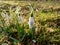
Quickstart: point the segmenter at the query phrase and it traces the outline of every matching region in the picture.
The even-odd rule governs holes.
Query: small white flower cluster
[[[21,23],[23,20],[22,14],[21,16],[19,13],[19,10],[21,10],[21,7],[17,7],[15,12],[18,16],[19,14],[18,18],[19,23]],[[29,22],[28,20],[29,28],[32,28],[34,25],[34,17],[32,16],[33,17],[29,17]],[[32,15],[33,15],[33,14],[32,13]]]
[[[18,15],[18,19],[19,23],[22,23],[23,22],[23,18],[21,14],[20,13],[21,7],[16,7],[15,15],[16,13]],[[10,17],[6,11],[5,11],[1,13],[2,18],[3,17],[7,24],[9,23],[9,20],[11,16]],[[29,19],[28,23],[30,29],[31,28],[34,26],[34,21],[33,12],[29,18]]]
[[[33,17],[29,17],[29,21],[28,22],[29,28],[32,28],[34,25],[34,17],[32,16]],[[22,15],[19,14],[18,19],[18,20],[20,23],[23,22],[23,18]]]

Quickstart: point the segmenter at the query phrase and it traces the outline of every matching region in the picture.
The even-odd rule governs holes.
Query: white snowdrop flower
[[[5,19],[8,20],[9,18],[9,16],[6,12],[5,17]]]
[[[38,9],[36,7],[36,12],[38,12]]]
[[[9,20],[10,17],[9,17],[8,13],[5,13],[5,23],[8,27],[10,25]]]
[[[19,13],[18,20],[20,22],[22,22],[23,19],[21,15]]]
[[[31,16],[29,19],[29,28],[32,28],[34,25],[34,18],[32,13]]]
[[[35,43],[36,43],[36,40],[31,40]]]

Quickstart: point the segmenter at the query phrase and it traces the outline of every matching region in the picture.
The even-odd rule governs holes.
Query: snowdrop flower
[[[8,13],[5,13],[5,25],[8,26],[10,25],[9,20],[10,17],[9,17]]]
[[[30,18],[29,19],[29,28],[32,28],[34,25],[34,20],[33,13],[32,13]]]
[[[19,13],[18,20],[20,22],[22,22],[23,19],[21,15]]]
[[[8,20],[9,18],[8,14],[6,12],[5,14],[5,19]]]
[[[35,43],[36,43],[36,40],[31,40]]]
[[[38,12],[38,9],[36,7],[36,12]]]

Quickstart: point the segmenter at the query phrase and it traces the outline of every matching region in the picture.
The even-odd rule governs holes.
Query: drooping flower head
[[[19,22],[22,22],[23,19],[21,14],[19,14],[18,19]]]

